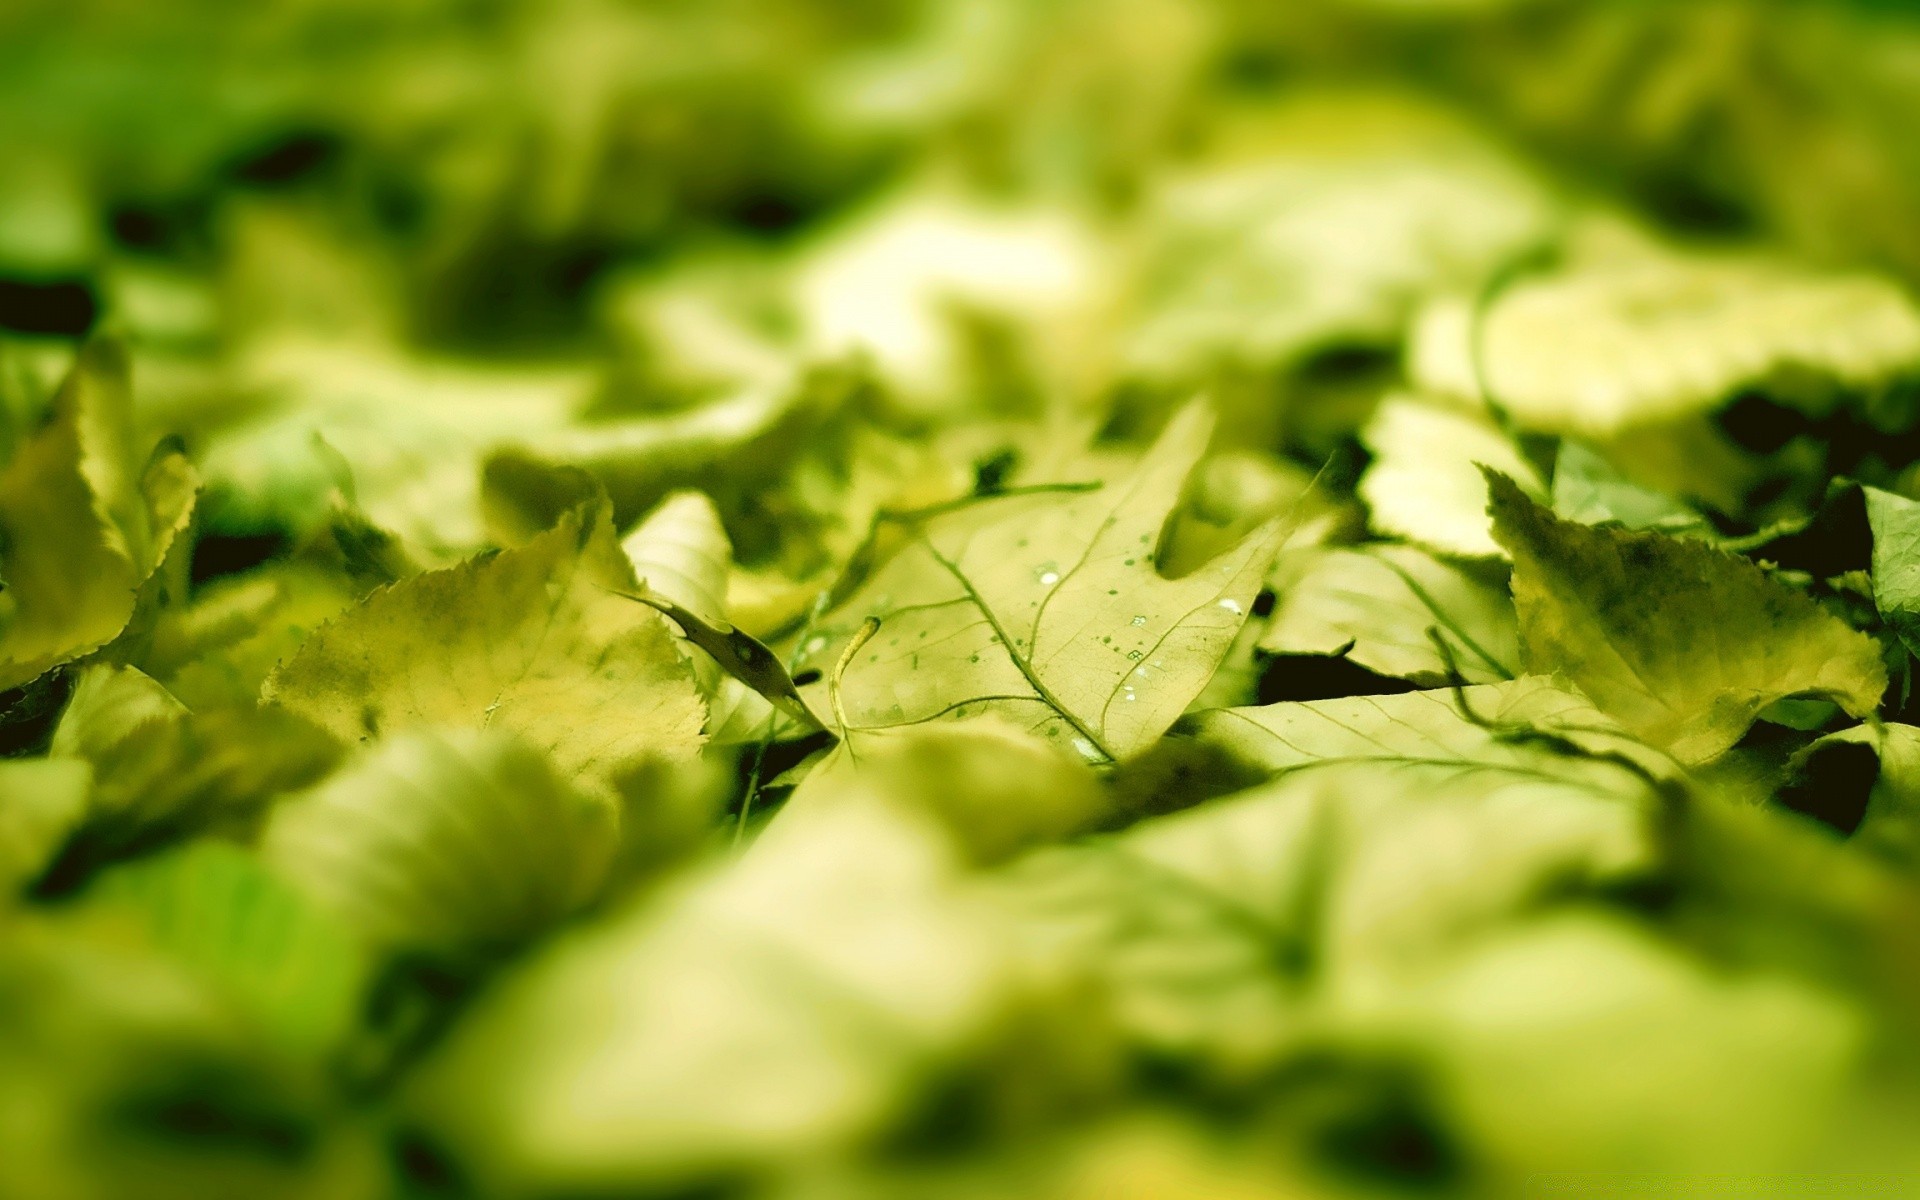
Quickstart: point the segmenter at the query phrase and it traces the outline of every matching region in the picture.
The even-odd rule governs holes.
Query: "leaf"
[[[1521,282],[1500,295],[1485,318],[1480,350],[1493,399],[1526,428],[1604,438],[1623,430],[1710,411],[1744,388],[1785,382],[1784,396],[1793,397],[1796,373],[1816,384],[1868,390],[1920,365],[1920,311],[1892,282],[1874,275],[1824,273],[1749,255],[1697,254],[1653,250],[1583,267],[1568,274]],[[1825,403],[1817,386],[1808,403]]]
[[[636,579],[659,596],[711,622],[724,620],[726,588],[733,550],[712,502],[700,492],[684,491],[670,494],[621,540],[621,546],[632,565]]]
[[[1875,726],[1860,726],[1821,737],[1797,752],[1788,765],[1789,783],[1777,797],[1789,807],[1828,824],[1866,852],[1905,871],[1920,874],[1920,727],[1889,721]]]
[[[125,361],[103,343],[85,350],[55,397],[48,422],[21,442],[0,476],[0,691],[26,683],[54,666],[88,654],[115,639],[135,614],[136,597],[184,526],[194,495],[191,471],[177,455],[162,455],[143,481],[132,458]]]
[[[618,593],[657,610],[677,623],[686,639],[703,650],[711,662],[723,668],[732,679],[750,688],[802,728],[820,727],[819,721],[806,706],[778,657],[763,643],[726,623],[711,624],[672,602],[645,590],[632,594]],[[737,709],[729,713],[728,723],[737,722],[741,717]],[[720,707],[712,704],[710,712]]]
[[[1883,620],[1912,654],[1920,654],[1920,503],[1874,487],[1862,487],[1867,515],[1873,538],[1871,569],[1874,602]]]
[[[994,374],[992,357],[969,353],[965,317],[999,326],[1018,338],[1016,360],[1037,367],[1045,384],[1072,385],[1077,356],[1085,358],[1102,297],[1112,282],[1094,230],[1069,209],[990,205],[921,188],[898,193],[819,241],[796,266],[793,299],[806,350],[819,360],[856,355],[871,362],[908,410],[928,415],[1007,385]]]
[[[731,625],[725,615],[732,551],[712,502],[698,492],[680,492],[669,496],[621,542],[642,587],[632,598],[664,612],[702,653],[692,656],[693,668],[709,704],[708,736],[723,743],[763,738],[768,727],[767,703],[802,729],[820,728],[820,723],[806,707],[778,655],[752,635]]]
[[[1141,824],[1117,836],[1035,851],[1004,871],[995,887],[1032,954],[1085,969],[1107,989],[1124,1031],[1151,1052],[1237,1078],[1256,1077],[1312,1031],[1316,1012],[1352,1009],[1513,919],[1543,889],[1627,877],[1650,860],[1640,806],[1628,801],[1636,781],[1615,767],[1609,778],[1536,747],[1523,767],[1521,750],[1502,752],[1448,745],[1448,730],[1428,739],[1416,714],[1403,723],[1380,723],[1380,739],[1402,738],[1406,750],[1384,750],[1360,727],[1347,736],[1370,744],[1374,753],[1313,760],[1326,769],[1288,775],[1259,788]],[[1309,709],[1331,729],[1341,724],[1320,705],[1275,705],[1274,709]],[[1453,740],[1481,731],[1456,719]]]
[[[1384,544],[1356,548],[1311,549],[1284,553],[1270,582],[1278,600],[1258,647],[1270,655],[1338,655],[1379,674],[1433,687],[1448,681],[1449,666],[1436,648],[1428,631],[1435,631],[1452,649],[1453,663],[1466,682],[1485,683],[1513,677],[1518,669],[1517,624],[1507,594],[1467,567],[1446,562],[1411,546]]]
[[[608,589],[634,587],[629,565],[612,537],[604,511],[589,507],[567,515],[552,530],[517,548],[411,578],[379,591],[314,632],[265,683],[266,700],[309,719],[350,743],[422,726],[511,729],[551,758],[566,778],[604,787],[652,755],[686,756],[698,748],[703,708],[691,673],[659,616]]]
[[[1686,762],[1706,762],[1732,746],[1766,707],[1789,696],[1808,695],[1830,699],[1857,717],[1875,711],[1887,683],[1878,644],[1820,608],[1812,599],[1770,578],[1752,563],[1693,541],[1653,532],[1590,527],[1556,518],[1503,476],[1488,473],[1496,534],[1514,557],[1513,589],[1528,668],[1560,672],[1629,729]]]
[[[1254,367],[1284,364],[1319,346],[1391,344],[1414,304],[1429,291],[1471,284],[1543,233],[1551,204],[1537,185],[1477,138],[1456,129],[1435,130],[1436,116],[1411,104],[1359,103],[1357,113],[1309,99],[1295,102],[1278,128],[1294,138],[1223,163],[1207,163],[1167,175],[1151,197],[1146,314],[1126,342],[1129,367],[1155,378],[1182,378],[1220,360]]]
[[[1583,698],[1538,675],[1474,687],[1278,704],[1196,713],[1181,724],[1180,735],[1221,746],[1249,765],[1276,776],[1366,764],[1388,767],[1403,775],[1428,780],[1427,787],[1572,789],[1632,797],[1644,792],[1646,779],[1675,775],[1674,764],[1639,742]]]
[[[1357,488],[1369,510],[1371,527],[1381,535],[1413,541],[1441,553],[1470,558],[1504,556],[1489,529],[1485,503],[1485,485],[1478,468],[1486,465],[1516,478],[1530,494],[1543,495],[1546,489],[1535,471],[1500,432],[1487,422],[1465,414],[1432,406],[1408,396],[1392,396],[1383,401],[1360,436],[1374,458]]]
[[[787,375],[749,385],[730,397],[681,412],[633,417],[533,431],[506,440],[488,455],[483,468],[481,504],[493,515],[489,525],[527,525],[526,513],[547,510],[558,474],[583,470],[611,496],[616,520],[630,521],[679,489],[695,488],[715,497],[740,489],[744,482],[776,475],[791,449],[810,435],[847,389],[846,382],[829,371],[816,378]]]
[[[929,518],[913,539],[821,624],[799,662],[826,671],[868,616],[883,623],[845,672],[842,693],[852,732],[992,712],[1069,745],[1091,761],[1113,761],[1136,755],[1159,736],[1206,684],[1244,620],[1282,531],[1272,522],[1192,574],[1169,580],[1155,570],[1160,538],[1186,477],[1206,447],[1212,421],[1197,404],[1179,413],[1128,479],[1098,490],[1057,493],[1040,490],[988,499]]]
[[[618,845],[618,818],[610,799],[581,793],[559,778],[539,753],[505,731],[462,730],[445,733],[422,731],[393,736],[315,788],[278,805],[261,839],[261,854],[265,862],[381,953],[423,955],[457,967],[495,956],[550,928],[596,895]]]
[[[337,926],[245,851],[228,843],[196,842],[175,852],[108,870],[87,891],[80,910],[83,916],[132,918],[156,945],[215,986],[261,1027],[294,1052],[312,1055],[337,1047],[357,1020],[367,975],[360,948]]]
[[[1654,529],[1677,536],[1694,535],[1710,538],[1717,532],[1705,517],[1679,499],[1632,482],[1597,452],[1577,440],[1562,441],[1555,462],[1550,506],[1557,516],[1589,525],[1616,524],[1629,529]]]
[[[1625,1162],[1661,1162],[1679,1171],[1714,1173],[1735,1162],[1773,1170],[1795,1170],[1851,1105],[1842,1098],[1867,1034],[1859,1012],[1851,1003],[1801,979],[1701,960],[1615,915],[1569,912],[1502,930],[1421,982],[1372,1007],[1361,1022],[1369,1039],[1413,1046],[1451,1099],[1449,1110],[1468,1136],[1491,1157],[1490,1169],[1519,1181],[1550,1172],[1613,1171]]]
[[[43,873],[73,829],[80,824],[86,813],[92,771],[86,762],[68,758],[0,760],[0,912],[23,889]]]
[[[781,808],[776,820],[782,826],[813,820],[820,813],[845,804],[874,803],[893,804],[940,819],[956,843],[982,863],[998,862],[1026,846],[1057,840],[1089,826],[1106,813],[1109,804],[1085,762],[1002,719],[990,716],[962,723],[853,734],[810,771]]]
[[[65,876],[81,874],[98,863],[160,840],[217,825],[244,829],[261,808],[283,791],[304,787],[328,772],[339,759],[340,749],[331,737],[293,714],[247,707],[191,712],[163,687],[134,668],[95,663],[82,671],[52,739],[51,754],[89,762],[94,773],[84,820],[62,853],[60,867]]]
[[[507,1186],[530,1192],[659,1191],[870,1136],[891,1120],[936,1065],[966,1051],[995,1011],[1005,967],[984,915],[963,897],[955,858],[932,823],[883,805],[849,804],[784,829],[775,825],[742,858],[713,861],[642,904],[552,946],[493,988],[420,1072],[413,1105],[439,1137]]]
[[[219,430],[209,440],[203,464],[209,480],[208,521],[215,531],[240,536],[287,531],[298,537],[326,521],[335,492],[345,493],[376,527],[391,531],[424,560],[438,566],[472,553],[482,542],[478,465],[493,447],[557,425],[592,394],[594,376],[573,368],[481,369],[452,360],[415,357],[378,344],[291,338],[267,346],[246,360],[245,376],[252,389],[272,401],[247,419]]]

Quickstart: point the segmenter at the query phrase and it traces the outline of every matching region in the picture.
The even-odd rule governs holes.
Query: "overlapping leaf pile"
[[[1920,1179],[1920,311],[1897,272],[1917,258],[1884,218],[1912,181],[1862,97],[1901,94],[1895,72],[1829,83],[1849,103],[1792,121],[1727,63],[1777,53],[1782,70],[1920,35],[1869,11],[1798,15],[1777,46],[1754,5],[1529,5],[1223,4],[567,5],[516,17],[421,0],[316,14],[291,4],[210,27],[194,6],[139,17],[25,5],[0,111],[66,113],[13,158],[1,195],[0,585],[0,1197],[1500,1197],[1539,1187],[1808,1175]],[[1624,188],[1505,149],[1500,133],[1569,135]],[[91,338],[37,337],[30,319],[78,287],[105,315]],[[1814,197],[1759,152],[1774,140],[1854,167]],[[1594,83],[1618,53],[1678,43],[1622,100]],[[1716,170],[1689,177],[1672,160],[1679,127],[1714,130]],[[1676,212],[1717,223],[1717,241],[1676,232]],[[1477,123],[1438,97],[1489,96]]]

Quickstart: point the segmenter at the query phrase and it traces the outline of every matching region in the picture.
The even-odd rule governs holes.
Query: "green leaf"
[[[305,786],[328,772],[338,760],[341,749],[330,736],[294,714],[246,707],[191,712],[161,685],[134,668],[97,663],[81,672],[52,740],[52,754],[84,760],[94,768],[85,821],[65,850],[65,867],[75,872],[157,840],[213,825],[244,829],[259,810],[281,792]]]
[[[1321,345],[1391,344],[1415,303],[1430,291],[1473,285],[1484,274],[1543,235],[1552,207],[1540,187],[1485,144],[1411,103],[1359,101],[1350,110],[1309,99],[1298,102],[1278,127],[1298,139],[1228,163],[1207,163],[1167,175],[1152,197],[1145,315],[1125,343],[1130,368],[1157,378],[1189,376],[1220,360],[1252,367],[1281,365]]]
[[[1155,570],[1161,536],[1186,477],[1205,449],[1213,421],[1197,404],[1175,417],[1130,478],[1097,490],[1035,491],[989,499],[931,517],[899,552],[819,626],[799,664],[826,671],[868,617],[879,617],[882,627],[853,658],[840,685],[851,732],[992,712],[1068,745],[1092,762],[1125,759],[1148,747],[1204,687],[1244,621],[1283,531],[1270,522],[1200,569],[1174,580]]]
[[[678,489],[695,488],[715,497],[740,490],[747,481],[776,475],[796,445],[802,444],[846,391],[846,382],[829,372],[818,378],[797,379],[789,375],[747,386],[731,397],[681,412],[631,417],[530,432],[508,439],[485,459],[481,500],[493,527],[544,527],[545,521],[527,519],[550,509],[554,490],[569,488],[558,477],[583,470],[606,490],[618,521],[632,520]]]
[[[850,734],[832,754],[811,769],[780,810],[776,823],[783,825],[814,819],[816,814],[844,804],[877,802],[898,805],[940,818],[955,841],[980,862],[996,862],[1027,846],[1057,840],[1091,825],[1107,811],[1108,803],[1086,763],[1001,718],[984,717],[963,723]]]
[[[1485,683],[1513,677],[1518,669],[1517,624],[1506,590],[1466,566],[1448,563],[1412,546],[1384,544],[1356,548],[1310,549],[1284,552],[1270,582],[1278,600],[1258,647],[1267,653],[1289,655],[1338,655],[1379,674],[1433,687],[1449,680],[1449,664],[1434,645],[1430,630],[1451,647],[1453,665],[1467,682]]]
[[[1546,488],[1535,471],[1506,437],[1491,424],[1473,415],[1431,405],[1409,396],[1392,396],[1382,402],[1360,437],[1374,458],[1357,487],[1369,510],[1371,527],[1382,535],[1416,542],[1440,553],[1469,558],[1503,557],[1503,552],[1490,532],[1485,502],[1486,489],[1479,467],[1492,467],[1520,481],[1529,494],[1544,495]]]
[[[1589,525],[1616,524],[1629,529],[1653,529],[1676,535],[1714,536],[1714,527],[1704,516],[1676,497],[1634,483],[1598,453],[1580,441],[1562,441],[1555,461],[1550,507],[1559,517]]]
[[[609,799],[580,792],[559,778],[540,754],[506,732],[467,730],[441,734],[426,730],[392,737],[312,790],[278,805],[261,839],[262,858],[371,946],[385,953],[425,955],[457,966],[486,959],[545,931],[596,895],[619,842],[617,812]]]
[[[1310,1033],[1318,1011],[1347,1011],[1513,920],[1543,889],[1604,881],[1642,871],[1650,860],[1641,806],[1625,801],[1636,782],[1616,767],[1609,778],[1536,748],[1527,764],[1481,747],[1474,763],[1456,728],[1429,737],[1417,716],[1400,723],[1379,722],[1379,739],[1400,738],[1407,750],[1384,752],[1362,727],[1348,734],[1374,752],[1317,760],[1326,769],[1302,773],[1101,839],[1037,851],[1007,868],[996,887],[1031,954],[1076,965],[1103,984],[1125,1033],[1156,1054],[1199,1062],[1230,1076],[1256,1075]]]
[[[133,450],[125,360],[107,344],[97,343],[84,350],[56,397],[48,423],[25,439],[0,473],[0,666],[0,690],[25,684],[50,668],[92,652],[117,637],[133,617],[141,590],[185,527],[196,494],[192,472],[178,455],[163,454],[142,477]]]
[[[491,448],[558,425],[592,394],[593,375],[572,368],[480,369],[456,361],[413,358],[381,346],[295,339],[276,344],[247,362],[248,382],[271,402],[248,419],[215,432],[203,461],[209,484],[208,522],[221,532],[242,536],[281,531],[302,535],[326,522],[335,492],[346,494],[377,527],[392,532],[424,560],[438,565],[469,555],[483,544],[478,465]]]
[[[1513,588],[1526,662],[1531,670],[1561,672],[1625,727],[1687,762],[1707,762],[1732,746],[1766,707],[1786,697],[1806,695],[1829,698],[1857,717],[1873,713],[1888,682],[1878,645],[1752,563],[1699,543],[1649,531],[1595,528],[1556,518],[1503,476],[1489,472],[1495,532],[1514,558]]]
[[[314,632],[266,682],[264,697],[353,743],[420,726],[510,729],[549,756],[567,778],[605,786],[652,755],[686,756],[698,748],[704,711],[694,679],[661,616],[615,593],[634,589],[630,567],[612,536],[604,511],[590,507],[566,515],[552,530],[517,548],[411,578],[379,591]]]
[[[31,760],[0,760],[0,910],[46,869],[67,837],[85,818],[92,775],[88,763],[66,757]]]
[[[685,491],[670,494],[621,540],[621,546],[632,565],[636,579],[652,591],[709,622],[724,621],[727,576],[732,564],[732,547],[711,500],[699,492]]]
[[[884,805],[848,804],[762,836],[742,858],[716,860],[610,920],[557,942],[495,986],[419,1074],[413,1106],[444,1141],[505,1186],[536,1193],[663,1190],[869,1136],[893,1119],[933,1068],[973,1047],[1003,996],[1004,960],[982,912],[964,898],[956,858],[932,822]]]
[[[1776,973],[1734,970],[1696,957],[1614,916],[1573,912],[1502,930],[1420,982],[1367,1007],[1360,1022],[1367,1042],[1412,1047],[1433,1073],[1460,1133],[1487,1157],[1486,1171],[1518,1181],[1547,1172],[1615,1171],[1628,1161],[1670,1164],[1675,1171],[1792,1170],[1833,1134],[1851,1105],[1840,1099],[1868,1036],[1858,1008],[1823,988]]]
[[[1771,385],[1788,400],[1801,391],[1809,405],[1824,406],[1834,386],[1867,390],[1920,366],[1920,309],[1893,283],[1875,275],[1824,273],[1749,255],[1681,253],[1657,249],[1621,255],[1558,276],[1521,282],[1499,296],[1480,331],[1482,360],[1493,398],[1525,428],[1605,438],[1622,430],[1707,412],[1746,387]]]
[[[1850,836],[1852,844],[1901,869],[1920,875],[1920,726],[1889,722],[1871,726],[1860,726],[1822,737],[1800,750],[1789,763],[1789,785],[1780,795],[1792,806]]]
[[[1587,700],[1538,675],[1507,682],[1464,688],[1277,704],[1197,713],[1181,724],[1181,735],[1224,747],[1244,763],[1274,775],[1337,769],[1359,764],[1377,765],[1442,786],[1494,791],[1503,788],[1568,789],[1631,797],[1643,793],[1645,780],[1676,774],[1673,763],[1639,742]]]
[[[1863,487],[1866,511],[1873,538],[1871,569],[1874,602],[1883,620],[1912,654],[1920,654],[1920,502],[1873,487]]]
[[[132,917],[157,946],[211,983],[279,1042],[295,1052],[312,1055],[338,1046],[358,1018],[367,976],[361,950],[346,933],[246,851],[227,843],[202,841],[168,854],[108,870],[87,890],[80,912],[91,917]]]

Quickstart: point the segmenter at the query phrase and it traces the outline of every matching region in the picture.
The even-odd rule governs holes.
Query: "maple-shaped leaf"
[[[846,662],[838,697],[850,732],[994,712],[1072,747],[1091,761],[1116,761],[1140,752],[1166,730],[1206,684],[1243,623],[1283,531],[1271,521],[1202,567],[1172,580],[1155,569],[1163,531],[1189,473],[1207,447],[1213,418],[1197,403],[1179,412],[1130,477],[1095,489],[1022,491],[946,512],[919,525],[911,541],[864,583],[808,640],[797,672],[830,670],[865,620],[877,617],[881,627]],[[824,681],[809,688],[814,712],[831,710]]]
[[[417,726],[506,728],[550,755],[565,776],[606,783],[652,756],[685,757],[699,745],[704,709],[692,675],[661,615],[618,594],[637,588],[627,559],[613,538],[604,507],[588,506],[565,515],[552,529],[522,546],[411,578],[379,591],[314,632],[265,682],[264,697],[306,717],[349,742]]]
[[[1857,717],[1874,711],[1887,684],[1878,644],[1748,561],[1695,541],[1647,531],[1592,527],[1557,518],[1497,472],[1488,472],[1495,534],[1514,557],[1513,590],[1527,666],[1540,672],[1558,671],[1633,732],[1690,763],[1710,760],[1732,746],[1767,706],[1791,695],[1829,698]]]

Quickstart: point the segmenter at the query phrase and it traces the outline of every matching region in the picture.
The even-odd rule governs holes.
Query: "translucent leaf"
[[[704,709],[690,671],[660,615],[612,591],[634,589],[630,567],[612,537],[604,512],[589,507],[566,515],[553,529],[522,546],[409,579],[383,590],[316,630],[265,683],[266,698],[353,743],[418,726],[496,728],[514,731],[552,758],[565,776],[603,785],[651,755],[685,756],[697,749]]]
[[[727,581],[733,550],[712,502],[700,493],[688,491],[671,494],[622,539],[621,545],[631,563],[636,578],[657,593],[709,621],[724,620]]]
[[[1418,1048],[1449,1096],[1454,1119],[1488,1158],[1487,1170],[1519,1180],[1544,1172],[1616,1171],[1651,1162],[1691,1171],[1795,1169],[1845,1110],[1838,1101],[1866,1034],[1857,1009],[1828,992],[1787,977],[1704,964],[1615,917],[1572,914],[1514,927],[1373,1011],[1366,1021],[1377,1036]]]
[[[1155,569],[1163,532],[1187,475],[1206,447],[1212,420],[1197,404],[1176,417],[1128,479],[1103,487],[1062,492],[1040,489],[983,501],[929,518],[910,542],[820,625],[800,664],[827,671],[867,617],[879,617],[881,628],[852,658],[840,687],[851,732],[994,711],[1100,762],[1127,758],[1152,743],[1204,687],[1241,626],[1283,532],[1276,522],[1264,526],[1212,561],[1180,579],[1167,579]],[[810,688],[815,712],[828,712],[823,683]]]
[[[1810,402],[1823,403],[1819,387],[1872,388],[1920,365],[1920,310],[1889,280],[1865,274],[1829,274],[1756,257],[1669,252],[1629,255],[1584,266],[1568,274],[1520,282],[1497,298],[1480,333],[1482,361],[1493,399],[1526,428],[1603,438],[1630,427],[1655,424],[1711,410],[1744,388],[1776,386],[1789,398],[1811,387]]]
[[[1308,773],[1360,763],[1382,765],[1411,776],[1476,788],[1565,787],[1629,796],[1642,792],[1644,778],[1675,774],[1673,763],[1639,742],[1583,698],[1538,675],[1502,683],[1463,688],[1276,704],[1198,713],[1183,722],[1180,734],[1224,747],[1245,762],[1271,774]],[[1560,742],[1576,747],[1579,753],[1569,757]]]
[[[163,455],[143,478],[134,455],[125,359],[105,343],[87,347],[55,398],[49,422],[21,443],[0,474],[0,573],[0,690],[26,683],[50,668],[98,649],[116,637],[133,617],[139,593],[185,525],[196,492],[191,471],[177,455]]]
[[[1920,654],[1920,503],[1874,487],[1862,488],[1873,541],[1871,571],[1874,601],[1881,617],[1911,653]]]
[[[1163,180],[1149,208],[1152,236],[1145,274],[1146,314],[1127,342],[1130,368],[1150,376],[1178,378],[1222,361],[1252,366],[1281,365],[1320,345],[1384,345],[1394,343],[1413,305],[1427,293],[1470,284],[1543,234],[1551,206],[1535,184],[1472,138],[1452,129],[1432,138],[1433,114],[1394,112],[1389,103],[1356,103],[1349,109],[1307,100],[1289,123],[1300,144],[1258,147],[1242,161],[1186,169]],[[1387,139],[1354,136],[1375,122],[1403,135]]]
[[[817,812],[847,803],[888,803],[936,816],[947,826],[955,841],[981,862],[995,862],[1026,846],[1059,839],[1088,826],[1107,809],[1106,799],[1085,762],[1001,719],[986,717],[963,723],[853,734],[809,773],[781,808],[777,821],[783,825],[812,819]]]
[[[368,943],[386,952],[421,954],[460,966],[513,947],[546,929],[596,895],[617,846],[617,817],[611,801],[577,792],[536,752],[508,733],[467,730],[442,734],[425,730],[393,737],[312,790],[277,806],[261,840],[262,858]]]
[[[572,485],[561,476],[584,470],[611,496],[617,521],[634,520],[677,489],[696,488],[714,497],[741,487],[745,481],[773,477],[845,388],[838,376],[806,381],[785,375],[771,381],[758,382],[724,398],[680,412],[620,418],[519,433],[486,456],[480,496],[491,529],[545,529],[555,489],[571,493]]]
[[[1428,633],[1433,630],[1452,648],[1453,666],[1467,682],[1484,683],[1513,677],[1518,671],[1517,625],[1506,590],[1469,568],[1445,562],[1412,546],[1386,545],[1289,551],[1283,555],[1271,580],[1277,603],[1258,645],[1267,653],[1289,655],[1338,655],[1379,674],[1434,687],[1449,680],[1449,667]]]
[[[1688,762],[1707,762],[1732,746],[1767,706],[1788,696],[1811,695],[1831,699],[1858,717],[1874,711],[1888,682],[1878,644],[1751,563],[1694,541],[1653,532],[1591,527],[1556,518],[1503,476],[1489,473],[1496,533],[1514,557],[1513,590],[1529,669],[1560,672],[1630,730]]]
[[[1348,736],[1373,746],[1371,757],[1330,750],[1317,769],[1136,826],[1121,835],[1035,852],[1009,867],[996,887],[1032,954],[1078,964],[1103,983],[1124,1030],[1155,1053],[1198,1061],[1230,1075],[1258,1072],[1306,1036],[1321,1002],[1340,1010],[1374,997],[1511,919],[1545,886],[1610,879],[1645,867],[1648,851],[1634,777],[1614,766],[1606,773],[1546,751],[1475,749],[1454,729],[1428,738],[1416,717],[1378,727],[1378,741],[1406,747],[1387,751],[1358,726]],[[1322,710],[1312,716],[1333,728],[1344,723]]]
[[[147,843],[214,824],[243,829],[260,808],[283,791],[305,786],[326,773],[337,761],[341,750],[331,737],[293,714],[245,707],[190,712],[162,686],[134,668],[97,664],[82,671],[52,739],[52,754],[88,761],[94,772],[84,822],[65,850],[65,867],[75,873]]]
[[[1829,825],[1864,850],[1905,871],[1920,873],[1920,726],[1889,722],[1874,726],[1861,726],[1820,737],[1797,753],[1789,765],[1789,783],[1778,796],[1789,806]]]
[[[69,834],[85,817],[92,770],[86,762],[67,758],[0,760],[0,908],[44,872]]]
[[[210,484],[209,521],[219,531],[242,535],[279,530],[307,533],[325,521],[335,491],[343,492],[377,527],[391,531],[426,561],[441,565],[473,552],[485,542],[479,499],[479,463],[491,448],[557,426],[592,394],[593,376],[571,368],[507,370],[497,364],[481,370],[455,361],[412,358],[377,344],[291,340],[265,347],[245,365],[253,389],[277,402],[210,437],[203,464]]]
[[[622,539],[621,546],[633,568],[634,575],[645,591],[684,610],[708,624],[725,622],[726,585],[733,551],[714,505],[702,493],[687,491],[669,495]],[[712,656],[689,652],[689,661],[704,694],[710,701],[725,675]]]
[[[445,1140],[495,1178],[528,1191],[636,1191],[690,1184],[788,1155],[847,1145],[889,1121],[935,1065],[963,1051],[993,1012],[1004,968],[989,926],[962,895],[953,855],[931,823],[883,806],[848,804],[812,820],[770,829],[741,859],[713,862],[642,905],[558,943],[496,986],[423,1071],[415,1103]]]
[[[1051,365],[1054,382],[1069,380],[1076,361],[1069,348],[1086,339],[1109,284],[1094,233],[1064,209],[993,207],[941,194],[908,192],[892,199],[819,243],[796,268],[794,301],[808,352],[817,357],[865,355],[915,410],[934,411],[995,384],[980,361],[970,361],[962,316],[970,315],[1032,333],[1020,348],[1030,359]]]
[[[1601,455],[1579,441],[1562,441],[1555,461],[1550,506],[1558,516],[1589,525],[1613,523],[1629,529],[1654,529],[1677,535],[1691,534],[1711,538],[1717,531],[1703,515],[1679,499],[1631,481]]]
[[[172,853],[108,870],[87,890],[81,909],[83,915],[134,918],[156,945],[213,984],[253,1020],[291,1050],[313,1055],[338,1046],[358,1017],[366,975],[361,950],[346,933],[246,851],[225,842],[202,841]]]
[[[1374,459],[1359,483],[1358,492],[1369,508],[1369,523],[1377,533],[1418,543],[1441,553],[1465,557],[1502,557],[1502,550],[1490,532],[1480,466],[1490,466],[1516,479],[1530,494],[1545,495],[1545,483],[1506,437],[1485,420],[1402,395],[1385,399],[1360,435]]]

